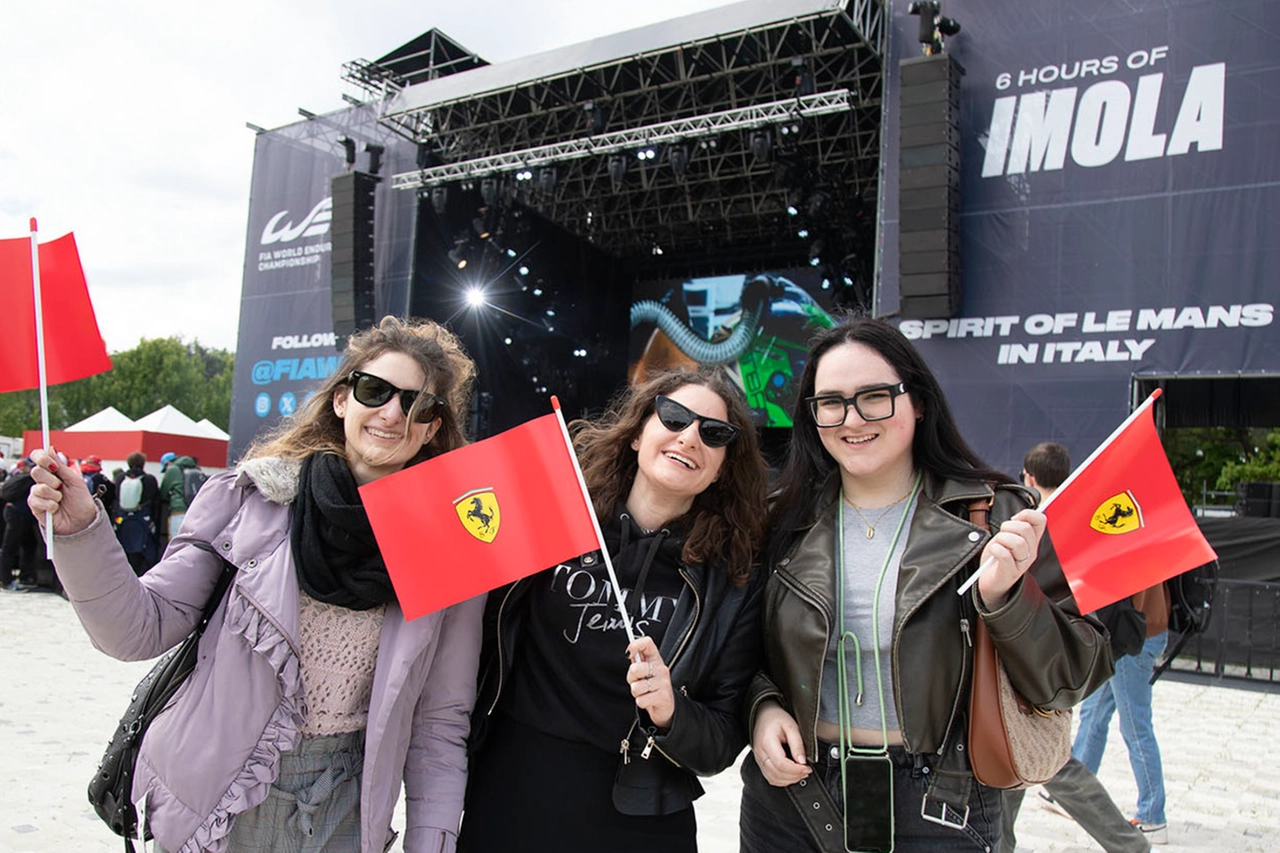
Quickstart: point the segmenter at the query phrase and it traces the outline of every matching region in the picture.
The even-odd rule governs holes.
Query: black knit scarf
[[[345,459],[333,453],[315,453],[303,460],[298,491],[292,514],[291,546],[301,588],[316,600],[357,610],[367,610],[397,598],[358,492],[358,485]]]

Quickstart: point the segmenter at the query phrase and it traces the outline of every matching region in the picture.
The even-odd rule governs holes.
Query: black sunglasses
[[[670,431],[681,432],[695,421],[699,422],[699,435],[701,440],[707,447],[714,448],[724,447],[736,439],[740,432],[738,427],[722,420],[707,417],[697,414],[673,399],[660,395],[655,398],[655,412],[661,424]]]
[[[361,405],[371,408],[379,408],[386,404],[392,397],[398,395],[402,411],[407,419],[414,403],[421,393],[417,390],[402,389],[377,376],[359,371],[353,371],[344,382],[352,387],[352,395]],[[426,393],[415,418],[418,423],[428,423],[440,416],[445,406],[445,400],[434,394]]]

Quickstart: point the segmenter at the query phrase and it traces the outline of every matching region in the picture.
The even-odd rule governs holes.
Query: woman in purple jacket
[[[244,462],[206,482],[161,562],[141,579],[134,575],[101,505],[90,497],[78,472],[40,451],[29,504],[40,519],[52,511],[58,572],[79,617],[96,645],[121,660],[150,659],[176,644],[194,628],[222,570],[222,557],[237,566],[234,581],[200,642],[199,662],[168,711],[157,717],[141,744],[133,792],[161,849],[178,853],[264,850],[381,853],[392,841],[391,819],[402,781],[408,798],[404,850],[413,853],[454,850],[466,779],[465,743],[474,699],[483,596],[406,623],[359,497],[358,486],[464,444],[458,413],[465,412],[475,368],[453,335],[436,324],[385,318],[378,327],[351,337],[341,366],[281,429],[249,450]]]

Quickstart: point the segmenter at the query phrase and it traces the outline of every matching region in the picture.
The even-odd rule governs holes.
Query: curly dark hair
[[[1014,483],[1007,474],[994,469],[981,460],[960,435],[940,385],[920,353],[900,331],[885,321],[860,315],[843,316],[835,327],[820,331],[811,342],[794,409],[792,434],[770,515],[771,542],[768,550],[771,562],[783,556],[795,533],[813,522],[816,510],[815,496],[821,493],[820,487],[838,474],[838,464],[825,450],[805,398],[814,395],[817,364],[832,348],[851,343],[867,346],[884,358],[896,370],[921,418],[914,429],[913,460],[916,468],[937,476],[973,482]]]
[[[719,478],[695,498],[687,514],[690,526],[681,551],[684,561],[722,567],[733,584],[742,585],[749,579],[764,530],[766,511],[766,471],[743,393],[720,368],[703,368],[696,371],[667,371],[651,375],[645,382],[625,388],[617,395],[603,415],[593,420],[576,420],[570,426],[576,452],[598,517],[608,517],[618,501],[625,499],[638,472],[638,455],[631,445],[655,410],[655,398],[691,384],[706,387],[725,401],[728,421],[741,429],[739,437],[728,445]]]
[[[461,421],[469,408],[476,367],[454,334],[434,321],[417,319],[404,320],[388,315],[376,326],[353,335],[347,341],[342,362],[336,370],[291,418],[284,420],[276,430],[253,444],[246,452],[245,458],[272,456],[298,460],[320,451],[345,456],[345,439],[343,421],[333,410],[334,394],[345,391],[350,375],[387,352],[403,353],[413,359],[426,375],[421,391],[437,394],[448,402],[441,412],[441,426],[429,442],[406,463],[406,467],[465,445],[467,441]],[[419,395],[406,419],[412,422],[425,397]]]

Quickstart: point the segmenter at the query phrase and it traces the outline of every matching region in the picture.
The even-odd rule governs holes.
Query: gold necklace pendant
[[[859,517],[867,527],[865,536],[867,540],[872,540],[875,535],[875,526],[879,524],[892,509],[910,496],[914,488],[914,483],[912,488],[905,494],[883,509],[873,522],[867,519],[860,507],[846,499],[845,502],[857,513]]]

